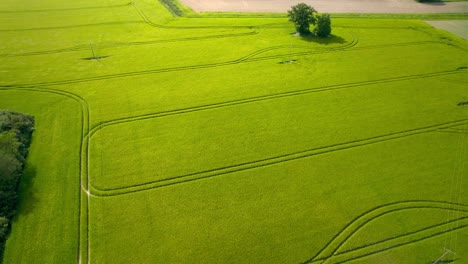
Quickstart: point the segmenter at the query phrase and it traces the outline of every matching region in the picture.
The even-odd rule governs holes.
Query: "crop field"
[[[20,190],[20,204],[6,248],[4,263],[395,263],[430,263],[444,254],[444,247],[458,254],[445,254],[444,260],[459,263],[468,263],[468,184],[468,43],[462,38],[433,27],[419,19],[332,17],[333,35],[325,39],[295,36],[293,25],[282,14],[264,14],[194,13],[184,6],[153,0],[87,0],[63,1],[1,0],[0,6],[0,107],[35,115],[36,128]]]

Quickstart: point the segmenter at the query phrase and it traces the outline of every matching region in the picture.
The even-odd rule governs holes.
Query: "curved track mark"
[[[163,40],[149,41],[134,42],[122,43],[111,43],[99,45],[100,48],[113,48],[131,46],[136,46],[151,45],[163,43],[180,42],[195,41],[212,39],[225,38],[238,37],[249,36],[258,34],[258,31],[248,31],[250,32],[241,33],[225,34],[205,36],[174,39]],[[20,53],[0,54],[0,57],[9,57],[30,56],[41,55],[54,54],[58,54],[68,52],[73,52],[85,50],[89,50],[89,45],[79,45],[73,47],[53,50],[41,51]]]
[[[192,112],[201,111],[225,107],[256,102],[261,101],[277,99],[292,96],[298,96],[310,93],[330,91],[335,90],[352,88],[371,85],[388,83],[402,81],[425,78],[428,78],[459,73],[456,71],[445,71],[441,72],[438,72],[426,74],[421,74],[390,78],[367,81],[343,84],[325,86],[309,88],[259,96],[217,103],[203,105],[177,109],[163,111],[135,116],[115,119],[102,122],[92,127],[90,131],[91,137],[98,130],[107,126],[115,125],[126,122],[130,122],[147,119],[183,114]]]
[[[320,147],[273,157],[212,169],[176,176],[166,178],[123,187],[113,188],[99,188],[91,184],[90,189],[94,196],[114,196],[121,195],[178,184],[190,182],[197,180],[205,179],[228,174],[277,164],[323,154],[364,146],[386,141],[412,136],[435,131],[442,128],[468,123],[468,119],[463,119],[455,121],[408,130],[362,139]]]
[[[16,86],[29,87],[33,87],[48,86],[69,84],[104,80],[120,78],[139,76],[143,75],[182,71],[202,69],[233,65],[241,63],[247,63],[259,61],[264,60],[269,60],[278,58],[286,56],[283,54],[281,55],[276,55],[267,57],[253,58],[249,55],[243,57],[235,60],[223,62],[202,64],[158,69],[139,71],[115,74],[104,75],[100,76],[80,78],[76,79],[72,79],[60,81],[55,81],[38,83],[30,84],[21,84]],[[337,48],[320,51],[314,51],[292,54],[293,55],[311,55],[315,54],[328,53],[334,51],[348,51],[347,47],[342,49]],[[434,74],[440,74],[452,72],[453,73],[459,72],[462,70],[454,70],[452,71],[446,71],[425,75],[432,76],[437,76]],[[350,52],[355,49],[349,49]],[[256,56],[259,52],[255,52]],[[415,74],[410,76],[416,76]]]
[[[452,210],[459,210],[464,212],[468,212],[468,205],[442,201],[424,200],[410,200],[406,201],[401,201],[390,203],[375,207],[357,216],[344,227],[315,255],[310,259],[302,263],[311,263],[319,261],[326,261],[336,254],[343,244],[361,228],[370,222],[380,217],[390,213],[406,209],[426,208],[430,208]],[[354,250],[350,250],[342,253],[352,252]],[[454,206],[458,206],[458,209],[452,208]],[[357,248],[356,250],[362,248]]]

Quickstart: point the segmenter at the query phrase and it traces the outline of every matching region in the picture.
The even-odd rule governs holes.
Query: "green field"
[[[468,101],[468,43],[461,38],[433,27],[417,19],[333,16],[333,36],[326,39],[294,37],[294,27],[281,15],[194,14],[184,8],[185,16],[174,16],[160,2],[152,0],[91,0],[61,1],[3,0],[0,5],[0,107],[35,115],[36,127],[21,187],[20,205],[6,249],[3,263],[373,263],[430,263],[442,255],[445,247],[457,253],[444,258],[462,264],[468,260],[468,199],[466,195],[468,171],[468,105],[460,104]]]

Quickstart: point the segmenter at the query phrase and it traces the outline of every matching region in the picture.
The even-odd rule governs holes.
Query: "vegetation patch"
[[[32,133],[34,129],[34,119],[32,116],[12,111],[1,110],[0,113],[0,262],[2,262],[5,244],[11,228],[11,221],[16,212],[17,206],[18,188],[25,165],[26,158],[31,140]]]

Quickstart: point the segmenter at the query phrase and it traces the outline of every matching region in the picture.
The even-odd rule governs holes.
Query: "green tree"
[[[331,24],[330,15],[326,13],[322,14],[317,14],[315,15],[316,23],[314,28],[313,31],[314,34],[320,37],[326,37],[330,35],[331,31]]]
[[[291,7],[292,8],[288,12],[289,21],[293,22],[295,26],[297,31],[301,34],[306,34],[310,33],[310,24],[315,24],[315,15],[317,12],[314,8],[304,3],[300,3],[296,5]]]
[[[0,240],[6,237],[8,230],[9,221],[6,217],[0,216]]]

